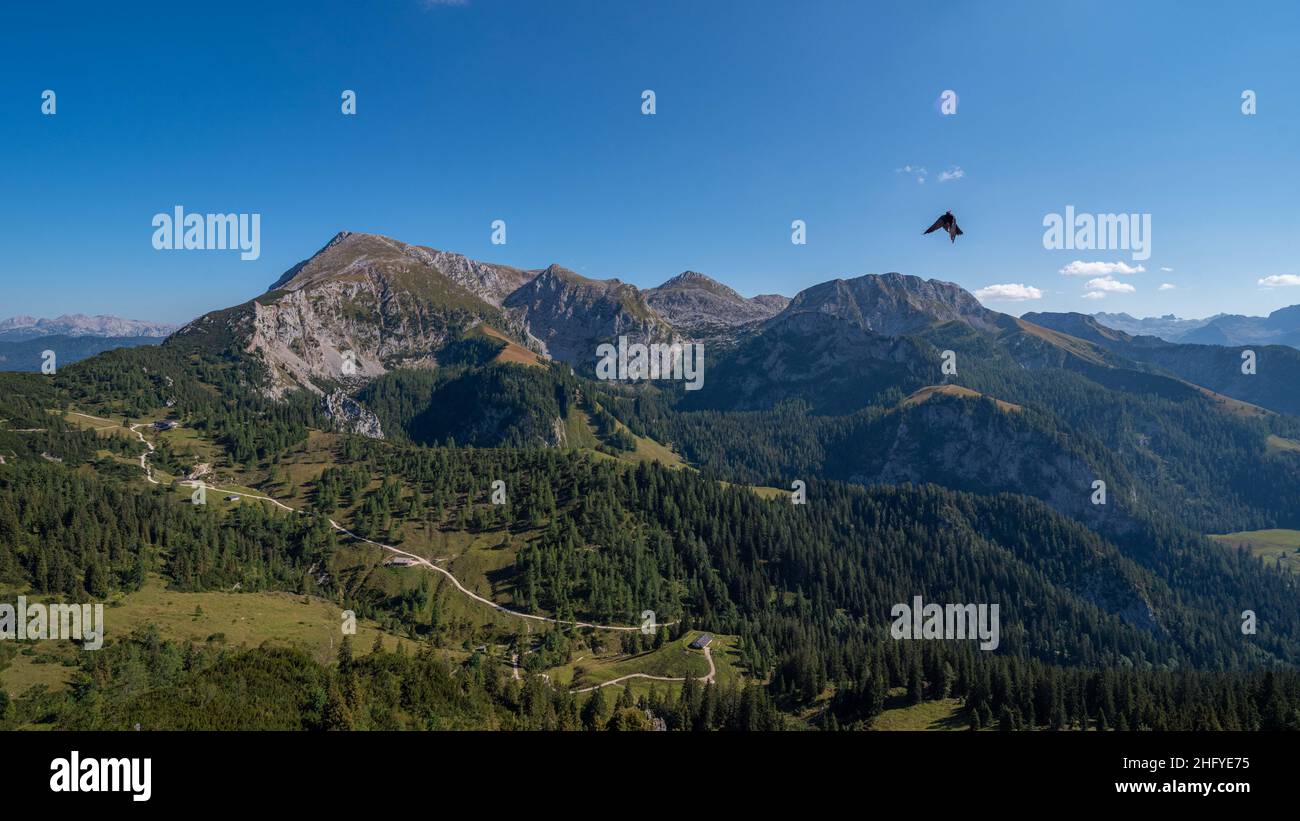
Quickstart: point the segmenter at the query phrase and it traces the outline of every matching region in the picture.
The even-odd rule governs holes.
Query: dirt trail
[[[614,631],[639,631],[641,626],[606,625],[579,621],[562,620],[512,610],[483,597],[467,588],[449,571],[420,556],[383,543],[362,537],[343,527],[332,519],[328,519],[329,524],[337,531],[354,539],[410,559],[416,564],[443,575],[463,594],[500,612],[523,619],[574,627],[586,627]],[[189,487],[203,487],[216,493],[268,502],[288,512],[314,515],[289,506],[272,497],[208,485],[200,480],[181,480],[176,484]],[[150,483],[160,484],[153,474],[147,458],[154,452],[154,447],[139,430],[143,423],[131,425],[130,429],[148,449],[140,455],[140,465]],[[85,418],[108,422],[113,421],[77,412],[68,412]]]
[[[643,678],[656,681],[677,682],[684,682],[686,677],[667,677],[641,673],[632,673],[594,686],[572,690],[573,693],[584,693],[619,683],[634,678]],[[716,667],[711,655],[710,647],[706,647],[702,649],[709,666],[709,673],[703,678],[699,680],[703,683],[713,682],[716,676]]]

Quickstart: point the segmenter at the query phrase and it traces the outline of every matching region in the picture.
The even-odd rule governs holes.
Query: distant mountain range
[[[171,334],[177,326],[168,324],[126,319],[107,315],[87,316],[83,314],[72,314],[50,319],[27,316],[16,316],[0,321],[0,342],[15,342],[50,336],[81,337],[141,337],[162,338]]]
[[[117,348],[158,344],[175,330],[175,325],[127,319],[105,315],[90,316],[75,314],[50,319],[27,316],[16,316],[0,321],[0,371],[41,371],[45,351],[53,351],[56,355],[55,363],[59,366],[69,364],[105,351]]]
[[[1300,348],[1300,304],[1276,310],[1266,317],[1220,314],[1204,319],[1183,319],[1170,315],[1137,319],[1126,313],[1097,313],[1092,316],[1103,326],[1137,336],[1154,336],[1169,342],[1231,346],[1255,344],[1275,344]]]

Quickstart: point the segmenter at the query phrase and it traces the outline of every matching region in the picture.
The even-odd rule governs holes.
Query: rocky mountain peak
[[[711,337],[720,333],[725,334],[734,327],[768,318],[778,312],[785,305],[747,299],[731,288],[703,274],[688,270],[668,280],[659,286],[644,292],[647,303],[676,328],[696,337]]]
[[[671,278],[660,285],[656,290],[666,290],[676,288],[703,288],[711,290],[721,289],[736,294],[733,289],[704,274],[691,270],[687,270]]]
[[[991,330],[998,326],[1000,314],[983,307],[973,295],[954,283],[891,272],[829,281],[801,291],[774,321],[810,313],[825,314],[854,324],[863,329],[887,336],[902,335],[947,322],[960,321],[980,330]]]

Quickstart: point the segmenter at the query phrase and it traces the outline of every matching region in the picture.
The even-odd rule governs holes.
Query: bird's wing
[[[953,225],[954,235],[961,235],[964,233],[957,225],[954,220]]]
[[[922,233],[926,234],[930,233],[942,227],[943,225],[944,219],[942,216],[938,219],[925,231]]]

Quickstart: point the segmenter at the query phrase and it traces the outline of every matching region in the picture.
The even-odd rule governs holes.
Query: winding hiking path
[[[613,685],[635,678],[643,678],[656,681],[677,682],[684,682],[686,677],[667,677],[641,673],[633,673],[613,679],[603,683],[570,691],[576,694],[589,692],[594,690]],[[702,649],[709,666],[709,673],[699,681],[703,683],[712,683],[716,676],[716,667],[711,654],[711,649],[707,646]]]
[[[604,630],[629,632],[642,630],[641,626],[606,625],[577,621],[563,620],[511,610],[466,588],[451,572],[422,557],[393,546],[362,537],[344,527],[332,519],[326,520],[338,532],[357,540],[383,549],[397,555],[411,559],[414,563],[443,575],[461,592],[472,599],[505,614],[528,620],[582,628],[587,627]],[[222,494],[268,502],[288,512],[315,515],[289,506],[272,497],[208,485],[200,480],[179,480],[177,484],[189,487],[201,487]],[[148,450],[141,454],[139,463],[148,481],[156,485],[161,484],[153,475],[148,459],[155,449],[139,430],[144,423],[136,423],[129,428],[145,445]],[[68,411],[72,415],[117,425],[113,421],[83,413]],[[710,657],[711,677],[713,665]],[[632,677],[646,675],[634,673]],[[662,679],[681,681],[685,679]]]

